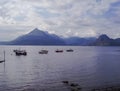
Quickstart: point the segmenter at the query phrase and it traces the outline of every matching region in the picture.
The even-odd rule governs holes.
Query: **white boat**
[[[27,54],[28,53],[24,50],[12,50],[15,52],[16,56],[24,55],[25,57]]]
[[[48,50],[42,50],[38,53],[41,54],[48,54]]]

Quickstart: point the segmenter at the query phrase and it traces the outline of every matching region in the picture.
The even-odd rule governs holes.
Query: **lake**
[[[96,47],[68,46],[0,46],[0,60],[4,59],[3,58],[3,52],[5,49],[6,53],[6,62],[4,63],[0,63],[0,91],[70,91],[70,90],[66,85],[61,82],[63,81],[68,81],[74,83],[78,83],[83,90],[81,91],[86,91],[96,87],[107,86],[120,85],[120,47]],[[26,56],[16,56],[14,52],[12,51],[15,49],[23,49],[27,51],[28,55]],[[49,50],[48,54],[44,54],[44,55],[38,53],[41,49],[45,49]],[[56,53],[55,51],[57,49],[61,49],[65,51],[62,53]],[[66,52],[65,50],[69,49],[71,48],[75,51],[73,52]]]

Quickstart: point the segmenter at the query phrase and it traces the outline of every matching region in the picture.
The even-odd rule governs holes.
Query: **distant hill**
[[[84,38],[76,37],[72,37],[64,38],[54,34],[51,34],[47,32],[40,30],[36,28],[35,29],[27,34],[20,36],[17,38],[11,41],[7,42],[0,42],[0,45],[62,45],[66,46],[64,45],[79,46],[120,46],[120,38],[114,39],[110,38],[105,34],[100,35],[98,38],[92,37]]]
[[[66,45],[75,45],[78,46],[76,45],[80,46],[78,45],[83,46],[87,46],[94,42],[96,39],[95,37],[86,38],[74,37],[70,37],[65,39],[64,38]]]
[[[96,41],[91,45],[96,46],[120,46],[120,38],[116,39],[112,39],[110,38],[105,34],[101,35],[100,35],[98,39],[96,39]]]

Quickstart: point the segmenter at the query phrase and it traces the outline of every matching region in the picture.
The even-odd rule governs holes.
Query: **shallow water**
[[[69,88],[65,86],[62,82],[62,81],[67,80],[74,83],[78,83],[83,89],[83,90],[87,89],[91,89],[95,87],[104,86],[119,85],[120,83],[120,70],[119,72],[120,66],[120,47],[78,47],[64,46],[66,47],[60,46],[0,46],[0,59],[3,59],[3,52],[5,49],[6,53],[6,60],[5,64],[3,63],[0,64],[0,91],[21,91],[25,89],[34,89],[37,91],[69,91]],[[24,49],[28,52],[28,56],[16,56],[13,51],[13,49]],[[46,55],[42,55],[37,53],[42,49],[46,49],[50,52]],[[56,48],[57,49],[61,49],[65,51],[62,53],[55,53]],[[67,52],[64,50],[71,48],[75,51],[73,52]]]

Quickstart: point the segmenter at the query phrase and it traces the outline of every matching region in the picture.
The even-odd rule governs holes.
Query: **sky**
[[[27,33],[31,31],[35,28],[39,28],[40,30],[47,31],[50,33],[54,33],[60,36],[68,37],[72,36],[87,37],[91,37],[98,36],[101,34],[106,34],[111,37],[114,38],[120,37],[120,0],[0,0],[0,41],[5,41],[12,40],[19,36]]]

